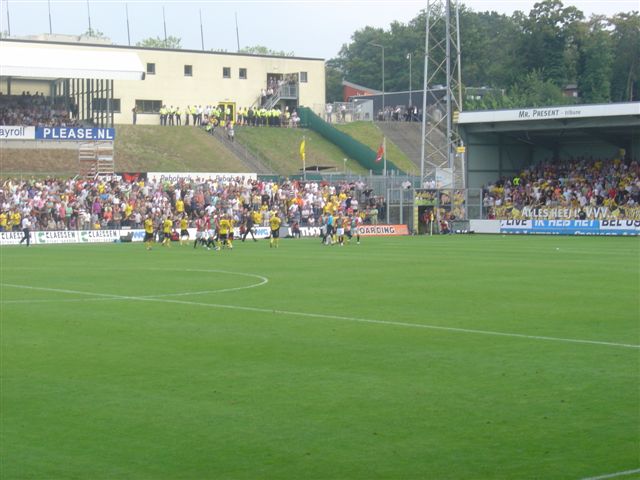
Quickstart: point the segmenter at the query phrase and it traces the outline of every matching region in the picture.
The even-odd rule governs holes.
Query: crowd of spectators
[[[609,160],[586,158],[573,158],[555,162],[544,162],[528,168],[515,177],[502,179],[485,187],[483,194],[483,202],[489,218],[521,218],[524,208],[537,209],[567,209],[578,212],[578,218],[593,218],[595,208],[606,209],[613,216],[628,218],[628,211],[637,209],[640,204],[640,164],[636,161],[617,159]]]
[[[386,106],[385,108],[378,111],[377,116],[377,121],[412,122],[422,122],[422,116],[421,111],[416,105],[397,105],[395,106]]]
[[[110,180],[55,179],[5,180],[0,189],[0,231],[19,231],[21,220],[26,216],[30,218],[33,230],[76,230],[141,228],[146,215],[150,215],[156,225],[167,218],[177,221],[186,213],[192,227],[198,217],[227,214],[240,226],[253,211],[260,211],[263,226],[268,226],[270,216],[276,211],[285,222],[302,226],[319,226],[322,215],[328,212],[357,213],[365,223],[376,224],[384,212],[384,199],[373,195],[363,182],[339,183],[316,182],[247,180],[241,177],[231,180],[183,180],[173,183],[162,183],[145,180],[129,181],[117,177]]]
[[[282,109],[276,106],[269,109],[261,107],[239,107],[235,113],[235,120],[230,106],[218,105],[189,105],[183,110],[179,107],[163,105],[159,112],[161,126],[169,126],[192,125],[204,128],[208,132],[213,134],[217,127],[223,128],[227,131],[235,126],[284,127],[297,128],[300,124],[300,119],[296,110],[290,111],[288,105]],[[135,107],[133,112],[134,124],[136,123],[137,113]]]
[[[7,126],[26,126],[49,127],[70,127],[79,126],[76,119],[72,118],[74,110],[73,104],[69,107],[64,100],[60,99],[52,103],[51,99],[41,94],[32,94],[28,91],[18,95],[5,95],[0,93],[0,125]]]

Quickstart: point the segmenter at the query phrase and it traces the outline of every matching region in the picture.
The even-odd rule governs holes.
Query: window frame
[[[163,104],[163,100],[156,100],[136,99],[135,104],[138,114],[158,114]],[[153,108],[157,105],[157,109]]]
[[[121,113],[121,99],[119,98],[110,99],[106,98],[93,98],[91,104],[92,110],[98,112],[104,112]],[[109,104],[110,103],[113,108],[110,111],[106,108]]]

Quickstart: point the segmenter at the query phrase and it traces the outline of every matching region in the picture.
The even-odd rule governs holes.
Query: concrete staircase
[[[390,141],[406,154],[408,158],[412,160],[419,169],[421,165],[422,133],[422,126],[420,122],[375,122],[378,127]],[[430,139],[431,143],[444,146],[446,137],[447,136],[437,130],[432,130]],[[446,158],[436,159],[438,163],[446,163]],[[424,148],[428,148],[427,144]],[[431,168],[427,165],[427,169]]]
[[[250,172],[265,175],[273,174],[274,172],[257,156],[243,145],[237,142],[237,140],[231,141],[228,137],[226,132],[223,128],[217,127],[214,132],[214,137],[219,141],[235,155],[247,168]]]
[[[421,124],[416,122],[375,122],[379,129],[383,132],[387,139],[394,143],[414,164],[420,167],[421,147]]]

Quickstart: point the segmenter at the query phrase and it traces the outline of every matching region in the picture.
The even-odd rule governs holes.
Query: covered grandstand
[[[636,160],[640,159],[640,102],[599,105],[581,105],[460,113],[458,124],[461,136],[466,146],[466,161],[467,185],[471,188],[478,188],[501,177],[514,177],[529,165],[543,161],[582,157],[599,158],[613,158],[623,153],[623,157]]]

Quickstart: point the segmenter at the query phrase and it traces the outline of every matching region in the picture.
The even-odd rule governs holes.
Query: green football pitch
[[[0,248],[1,380],[0,479],[535,479],[636,478],[640,473],[640,245],[639,238],[467,236],[365,238],[360,245],[323,247],[318,239],[281,240],[279,249],[270,249],[268,241],[236,243],[234,249],[216,252],[176,245],[146,251],[141,244],[60,245]]]

